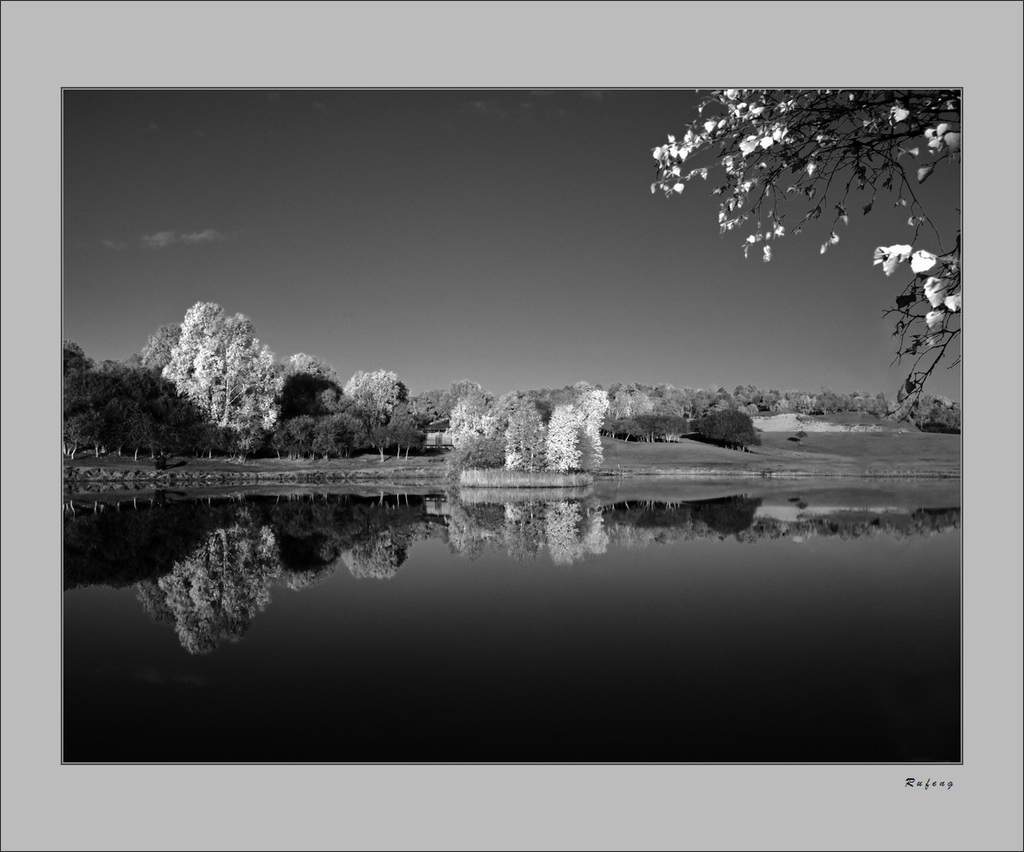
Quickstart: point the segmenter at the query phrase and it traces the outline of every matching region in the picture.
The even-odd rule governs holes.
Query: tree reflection
[[[797,498],[763,504],[761,497],[734,495],[707,500],[601,502],[585,493],[553,490],[518,491],[481,489],[471,493],[422,496],[403,494],[234,494],[197,498],[175,493],[151,498],[64,502],[64,588],[137,585],[138,598],[153,620],[172,625],[189,653],[208,653],[222,643],[244,637],[254,617],[268,605],[273,583],[298,591],[328,579],[343,564],[355,579],[394,578],[417,541],[440,537],[458,557],[473,561],[490,549],[521,563],[536,561],[545,548],[553,565],[570,566],[614,548],[642,548],[682,541],[731,539],[744,543],[786,539],[799,542],[816,536],[850,539],[880,536],[906,538],[935,535],[960,528],[960,508],[870,509],[863,504],[830,506]]]
[[[583,558],[585,552],[581,536],[582,516],[580,504],[562,501],[547,503],[545,507],[545,531],[550,557],[555,564],[566,565]]]
[[[451,504],[447,534],[450,551],[473,562],[489,547],[504,551],[517,562],[534,561],[545,544],[553,562],[558,565],[568,565],[581,560],[588,554],[600,554],[606,551],[608,543],[600,507],[591,501],[577,499],[549,500],[534,499],[533,492],[524,499],[490,503],[483,502],[478,495],[474,495],[471,502],[456,500]]]
[[[257,524],[243,511],[234,525],[215,529],[188,558],[175,563],[171,572],[156,581],[147,581],[140,584],[139,597],[147,611],[158,621],[173,622],[182,646],[192,654],[210,653],[223,641],[236,641],[248,631],[251,621],[270,601],[270,584],[281,576],[276,536],[270,526]]]
[[[537,503],[504,503],[504,543],[509,556],[518,563],[535,560],[544,541],[543,512]]]
[[[390,579],[406,561],[409,544],[408,537],[387,527],[373,529],[368,536],[343,553],[342,558],[348,566],[352,576],[358,579],[370,577],[380,579]]]

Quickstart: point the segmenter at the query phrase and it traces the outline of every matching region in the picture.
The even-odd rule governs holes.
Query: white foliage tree
[[[544,469],[545,449],[547,433],[539,413],[531,401],[514,410],[510,416],[505,436],[506,469],[534,472]]]
[[[581,469],[590,471],[599,469],[603,463],[603,451],[600,435],[600,430],[609,407],[608,395],[605,391],[588,386],[581,386],[578,390],[577,400],[575,406],[579,420],[581,458],[580,463]]]
[[[452,407],[449,417],[449,429],[455,448],[461,448],[467,440],[478,437],[493,438],[498,434],[500,423],[499,418],[493,413],[486,396],[474,394],[459,399]]]
[[[381,370],[370,372],[357,371],[344,386],[344,393],[352,399],[364,414],[369,426],[380,426],[389,422],[396,406],[407,398],[407,389],[394,372]]]
[[[242,314],[227,316],[218,304],[198,302],[186,313],[177,343],[171,348],[170,359],[162,371],[164,376],[175,384],[178,392],[192,401],[218,426],[243,434],[272,429],[280,414],[275,399],[283,383],[275,368],[273,353],[256,338],[252,322]]]
[[[555,407],[549,422],[546,447],[547,457],[546,463],[549,470],[560,472],[579,470],[582,456],[580,446],[580,433],[583,422],[577,407],[570,402]]]
[[[285,375],[288,376],[305,374],[315,376],[338,384],[338,377],[332,366],[318,357],[304,353],[298,353],[291,356],[285,366]]]

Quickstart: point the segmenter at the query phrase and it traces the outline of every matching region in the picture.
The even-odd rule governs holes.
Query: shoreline
[[[304,469],[277,471],[264,469],[236,470],[226,465],[222,468],[186,472],[147,470],[141,467],[121,468],[98,466],[64,468],[62,481],[64,493],[125,492],[170,488],[215,488],[227,486],[310,485],[357,485],[370,483],[378,485],[448,485],[442,468],[415,467],[387,470],[377,470],[361,467],[348,470],[326,470]],[[594,482],[687,479],[732,479],[789,480],[802,479],[893,480],[961,480],[961,471],[906,468],[860,470],[818,470],[800,467],[781,469],[688,467],[684,468],[653,467],[646,469],[599,470],[594,473]]]

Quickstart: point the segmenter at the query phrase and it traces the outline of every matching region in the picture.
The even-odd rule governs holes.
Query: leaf
[[[678,182],[673,185],[672,190],[677,193],[682,193],[685,187],[685,184],[681,182]]]
[[[739,143],[739,147],[742,154],[747,155],[751,153],[756,149],[758,140],[756,136],[749,136]]]
[[[919,183],[923,183],[933,172],[936,164],[932,163],[921,167],[917,171],[917,179]]]
[[[933,253],[922,250],[913,253],[911,260],[911,268],[917,274],[926,274],[935,268],[938,264],[938,259]]]
[[[942,325],[943,321],[944,311],[936,310],[932,310],[926,316],[926,320],[929,330],[933,331]]]
[[[893,124],[897,124],[906,120],[909,116],[909,111],[901,107],[893,106],[890,112],[890,116]]]
[[[962,306],[962,296],[958,293],[947,297],[944,302],[945,307],[951,312],[956,312],[961,310]]]
[[[887,276],[891,276],[899,263],[905,261],[909,257],[913,250],[911,245],[897,244],[887,247],[877,247],[874,254],[874,265],[882,264],[884,272]]]
[[[915,296],[911,294],[904,294],[896,298],[896,307],[899,309],[903,309],[912,305],[916,302]]]
[[[924,293],[930,304],[934,308],[938,307],[945,299],[948,286],[949,280],[935,276],[927,278],[924,284]]]
[[[957,132],[947,132],[942,138],[944,143],[951,152],[959,151],[961,146],[961,133]]]

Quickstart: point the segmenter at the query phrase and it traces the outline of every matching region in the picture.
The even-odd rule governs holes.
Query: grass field
[[[886,424],[880,432],[810,432],[797,443],[792,432],[762,432],[762,445],[744,453],[690,440],[674,443],[636,443],[604,438],[604,475],[619,476],[755,476],[759,475],[960,477],[961,473],[961,440],[959,435],[930,434]],[[167,470],[157,473],[152,460],[109,454],[98,459],[89,454],[80,454],[76,460],[63,459],[65,480],[122,482],[126,485],[159,482],[210,484],[235,481],[290,482],[309,480],[343,481],[350,480],[442,480],[445,470],[445,453],[431,452],[407,459],[388,456],[383,463],[375,452],[354,458],[311,461],[269,458],[244,461],[185,457],[170,458]]]
[[[767,432],[761,433],[762,445],[742,452],[691,441],[667,444],[643,444],[606,439],[604,443],[605,469],[627,475],[689,473],[736,475],[789,473],[819,476],[961,476],[961,439],[959,435],[924,433],[895,425],[885,425],[880,432],[810,432],[798,442],[791,440],[795,433]],[[839,415],[828,419],[842,423]]]

